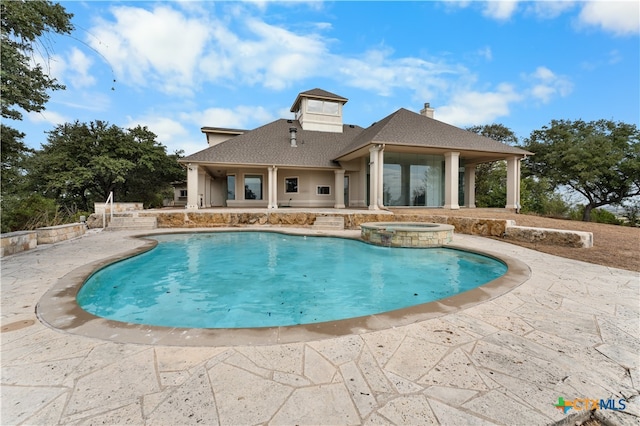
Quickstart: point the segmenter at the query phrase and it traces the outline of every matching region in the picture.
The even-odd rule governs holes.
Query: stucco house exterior
[[[420,114],[402,108],[365,128],[343,122],[343,110],[348,99],[318,88],[298,94],[291,108],[294,118],[277,120],[252,130],[202,127],[209,147],[180,160],[187,168],[187,209],[214,207],[256,207],[274,209],[289,207],[310,208],[366,208],[374,210],[390,207],[440,207],[448,209],[475,208],[475,168],[478,164],[498,160],[507,160],[507,209],[520,209],[520,160],[531,153],[447,124],[434,119],[434,111],[427,103]]]

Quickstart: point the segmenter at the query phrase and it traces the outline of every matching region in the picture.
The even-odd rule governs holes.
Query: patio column
[[[379,172],[378,161],[378,153],[380,148],[377,144],[369,149],[370,153],[369,171],[370,175],[369,190],[369,210],[378,210],[378,176]]]
[[[460,209],[458,198],[459,176],[459,152],[448,152],[444,154],[445,158],[445,201],[444,208],[451,209]]]
[[[506,196],[507,200],[505,208],[508,209],[513,209],[519,212],[520,206],[520,157],[513,157],[507,158],[507,185]]]
[[[187,169],[187,203],[186,208],[190,210],[197,210],[199,207],[199,166],[188,162]]]
[[[339,209],[345,209],[344,196],[344,180],[345,170],[334,170],[335,178],[335,196],[334,194],[335,201],[334,208]]]
[[[384,145],[380,145],[378,153],[378,192],[379,190],[378,197],[378,206],[384,208]]]
[[[464,197],[465,195],[464,205],[468,208],[475,208],[475,179],[476,165],[466,165],[465,168],[465,174]]]
[[[277,169],[276,165],[268,168],[268,189],[269,187],[268,196],[268,209],[278,209],[278,202],[277,179]]]

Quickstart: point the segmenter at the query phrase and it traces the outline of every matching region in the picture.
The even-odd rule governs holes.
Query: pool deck
[[[1,259],[1,359],[2,368],[0,425],[113,424],[177,425],[181,424],[232,425],[257,424],[337,425],[341,424],[548,425],[566,420],[571,425],[585,410],[571,409],[565,414],[554,406],[562,396],[568,402],[577,398],[625,400],[625,411],[597,410],[598,417],[614,424],[639,425],[640,419],[640,279],[638,273],[556,257],[495,240],[455,233],[454,244],[477,250],[487,250],[520,259],[532,269],[529,281],[490,301],[408,325],[340,337],[286,344],[203,347],[122,343],[59,332],[41,323],[35,315],[35,305],[63,276],[90,263],[141,247],[144,243],[129,236],[150,232],[136,231],[90,232],[81,238],[45,246]],[[306,229],[310,234],[359,235],[359,231],[322,232]]]

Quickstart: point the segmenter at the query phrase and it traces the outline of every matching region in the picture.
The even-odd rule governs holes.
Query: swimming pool
[[[364,316],[401,309],[445,298],[474,288],[502,276],[508,270],[504,263],[489,257],[453,249],[412,249],[377,247],[352,239],[287,235],[273,232],[217,232],[197,234],[170,234],[153,236],[159,243],[153,250],[102,268],[89,277],[77,295],[78,304],[86,311],[97,316],[118,321],[167,327],[196,328],[255,328],[310,324]]]

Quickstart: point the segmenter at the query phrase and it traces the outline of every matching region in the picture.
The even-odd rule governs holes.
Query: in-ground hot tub
[[[452,242],[453,236],[454,226],[445,224],[413,222],[371,222],[361,224],[361,236],[364,241],[376,245],[391,247],[421,248],[432,247],[440,247]]]

